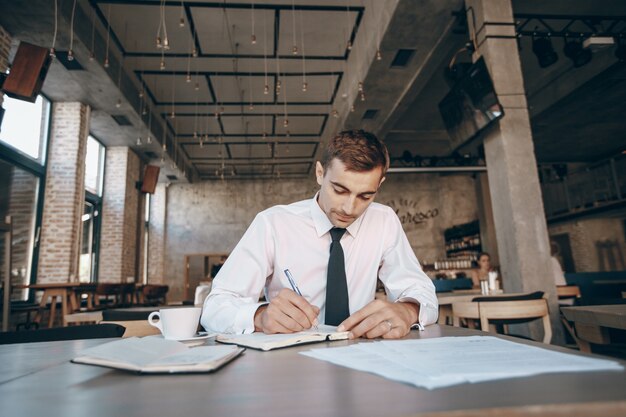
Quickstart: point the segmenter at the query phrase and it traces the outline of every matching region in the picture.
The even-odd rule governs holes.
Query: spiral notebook
[[[257,332],[249,334],[222,334],[217,336],[216,340],[221,343],[237,345],[265,351],[297,345],[311,343],[348,339],[349,331],[341,332],[337,332],[336,326],[320,325],[315,329],[287,334],[266,334],[261,332]]]

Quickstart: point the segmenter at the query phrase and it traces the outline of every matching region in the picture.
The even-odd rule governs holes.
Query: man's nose
[[[345,201],[342,208],[345,214],[348,215],[352,215],[354,212],[356,205],[356,197],[352,196],[348,196]]]

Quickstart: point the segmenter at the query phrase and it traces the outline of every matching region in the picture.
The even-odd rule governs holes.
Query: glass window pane
[[[34,159],[43,164],[45,157],[45,139],[47,136],[48,124],[49,102],[40,95],[35,103],[31,103],[21,100],[14,99],[5,95],[2,106],[6,110],[0,130],[0,140],[24,154]]]
[[[5,220],[5,216],[10,215],[12,219],[12,246],[11,285],[28,284],[31,273],[31,268],[35,235],[34,230],[35,226],[39,181],[35,175],[14,166],[0,159],[0,219]],[[4,235],[0,240],[0,278],[4,280]],[[11,300],[27,300],[27,290],[12,290]]]
[[[95,254],[93,253],[94,225],[95,208],[91,203],[85,202],[83,215],[82,216],[82,229],[81,250],[79,268],[79,281],[88,283],[91,282],[93,261]]]
[[[103,172],[104,168],[104,155],[105,149],[98,141],[91,136],[88,136],[87,147],[85,162],[85,189],[97,195],[101,196],[102,194]]]

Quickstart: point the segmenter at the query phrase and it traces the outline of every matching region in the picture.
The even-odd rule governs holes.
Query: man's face
[[[318,204],[335,227],[346,228],[356,220],[367,208],[374,199],[380,185],[385,180],[382,176],[382,168],[378,167],[370,171],[360,172],[347,170],[343,162],[337,159],[333,159],[325,171],[319,161],[316,165],[317,182],[321,187],[318,199]]]

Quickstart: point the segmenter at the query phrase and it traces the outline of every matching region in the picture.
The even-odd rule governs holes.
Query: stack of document
[[[471,383],[560,372],[603,371],[622,371],[623,367],[619,363],[609,360],[599,359],[545,349],[488,336],[471,336],[469,337],[452,337],[359,343],[344,347],[317,349],[301,352],[301,354],[357,370],[373,373],[389,379],[429,389],[433,389],[465,383]]]

